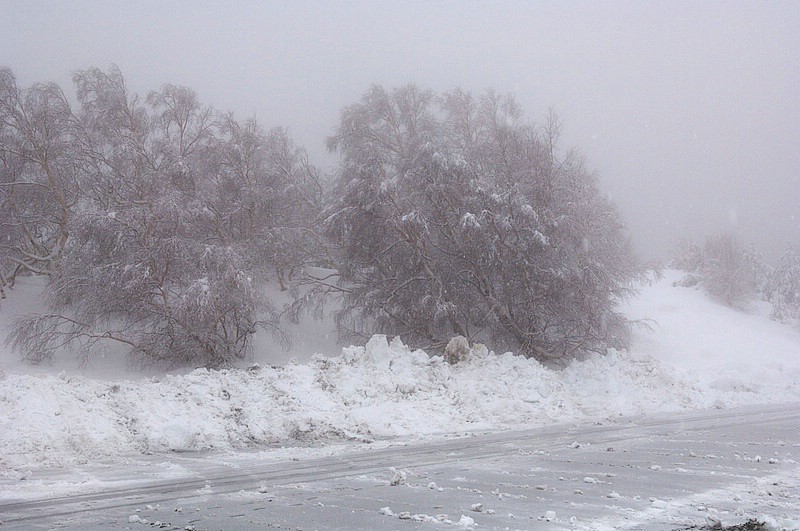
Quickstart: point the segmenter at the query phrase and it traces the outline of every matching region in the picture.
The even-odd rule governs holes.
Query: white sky
[[[515,93],[530,119],[540,119],[551,105],[564,121],[564,147],[578,146],[627,221],[638,250],[645,256],[663,255],[678,237],[731,230],[746,242],[755,242],[771,260],[791,241],[800,246],[800,2],[503,2],[367,1],[363,2],[33,1],[4,0],[0,6],[0,65],[11,67],[24,87],[35,81],[57,81],[71,94],[70,72],[92,66],[119,65],[133,90],[143,94],[169,81],[195,89],[203,101],[245,117],[255,114],[264,126],[285,125],[318,165],[329,167],[333,161],[322,144],[335,126],[340,108],[356,101],[372,82],[392,86],[413,82],[439,91],[459,86],[479,92],[488,87]]]

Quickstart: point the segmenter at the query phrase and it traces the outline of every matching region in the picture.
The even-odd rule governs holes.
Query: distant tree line
[[[340,159],[334,175],[322,175],[282,128],[265,129],[253,119],[242,121],[200,103],[193,90],[168,84],[142,98],[130,92],[117,67],[104,71],[96,68],[75,72],[76,109],[58,86],[47,82],[20,89],[11,70],[0,69],[0,298],[21,275],[45,275],[48,313],[20,318],[10,341],[32,362],[46,361],[61,347],[69,346],[88,357],[101,341],[125,344],[133,358],[145,364],[222,366],[251,353],[253,333],[264,328],[281,336],[280,309],[266,295],[265,285],[272,282],[296,295],[291,315],[337,295],[341,302],[336,318],[341,334],[359,338],[376,332],[397,335],[417,346],[441,350],[454,335],[542,359],[567,358],[579,352],[626,346],[630,325],[616,308],[642,273],[630,249],[623,224],[576,152],[558,153],[559,123],[552,113],[540,127],[527,123],[513,97],[488,92],[479,98],[460,90],[437,95],[410,85],[390,91],[375,85],[356,103],[345,108],[328,146]]]
[[[701,286],[713,297],[730,307],[741,307],[753,300],[762,300],[772,303],[772,319],[786,323],[797,322],[800,318],[800,255],[789,245],[774,267],[770,266],[762,255],[752,245],[745,247],[731,234],[720,234],[706,238],[702,245],[687,240],[679,243],[673,254],[672,265],[687,272],[686,276],[677,283],[684,286]]]

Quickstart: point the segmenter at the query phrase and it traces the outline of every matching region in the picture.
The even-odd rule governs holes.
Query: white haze
[[[516,94],[529,118],[539,119],[551,105],[564,122],[563,145],[579,147],[626,219],[639,252],[646,257],[663,257],[680,236],[702,237],[725,229],[754,244],[772,260],[791,242],[800,246],[800,78],[800,2],[640,2],[636,3],[488,2],[42,2],[5,0],[0,19],[0,65],[11,67],[22,85],[55,80],[71,94],[70,72],[92,66],[119,65],[133,90],[142,94],[167,82],[185,85],[197,91],[202,101],[245,117],[255,114],[264,126],[284,125],[317,165],[329,169],[335,161],[324,149],[324,138],[333,132],[340,108],[356,101],[372,82],[392,86],[411,82],[440,91],[458,86],[478,92],[489,87]]]

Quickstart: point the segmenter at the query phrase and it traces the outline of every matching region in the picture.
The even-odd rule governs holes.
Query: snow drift
[[[775,323],[760,315],[735,312],[710,301],[700,292],[671,286],[670,274],[664,280],[645,290],[628,312],[636,318],[642,311],[657,320],[652,330],[639,329],[631,352],[610,350],[606,355],[592,355],[558,370],[510,353],[495,355],[481,345],[474,345],[463,362],[453,365],[384,336],[374,336],[365,346],[345,348],[339,357],[317,357],[305,363],[214,371],[200,369],[181,375],[167,375],[134,380],[108,381],[63,373],[55,375],[0,373],[0,474],[35,467],[113,459],[130,454],[240,449],[268,445],[315,444],[332,440],[365,440],[396,436],[421,436],[435,433],[535,427],[547,424],[689,408],[723,407],[751,403],[800,401],[800,331]]]

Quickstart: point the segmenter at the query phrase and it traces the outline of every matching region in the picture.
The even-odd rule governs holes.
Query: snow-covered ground
[[[164,528],[169,529],[428,529],[432,528],[525,529],[608,531],[622,529],[673,531],[677,529],[716,529],[751,521],[766,524],[752,529],[779,531],[800,529],[800,470],[795,459],[800,445],[800,411],[795,403],[666,413],[581,424],[559,424],[531,429],[445,437],[410,444],[404,439],[333,449],[324,455],[296,451],[161,454],[133,459],[128,463],[98,464],[34,470],[24,481],[0,480],[16,490],[0,497],[2,529],[58,528],[67,530]]]
[[[325,442],[360,441],[397,436],[424,437],[432,434],[531,427],[663,411],[800,401],[800,330],[769,320],[758,304],[749,312],[731,310],[707,298],[700,290],[671,286],[681,273],[669,270],[661,281],[643,289],[627,310],[632,319],[649,319],[651,329],[637,328],[631,351],[594,355],[559,370],[510,354],[494,355],[481,346],[474,347],[468,360],[456,366],[376,335],[365,346],[345,348],[337,357],[318,356],[306,362],[218,371],[200,369],[180,374],[140,377],[129,374],[120,379],[99,378],[65,369],[58,374],[22,368],[7,349],[0,352],[0,477],[23,477],[28,469],[120,459],[135,454],[257,448],[266,445],[308,446]],[[6,303],[1,314],[7,323],[13,307]]]
[[[758,301],[750,302],[744,311],[726,307],[708,298],[700,288],[673,287],[673,283],[684,276],[683,272],[667,270],[662,281],[642,290],[641,294],[630,302],[626,313],[633,319],[654,319],[652,333],[639,329],[635,335],[633,347],[634,351],[657,359],[678,372],[682,378],[696,380],[706,393],[720,392],[720,400],[777,402],[797,399],[800,362],[800,328],[780,323],[768,318],[771,310],[769,303]]]

